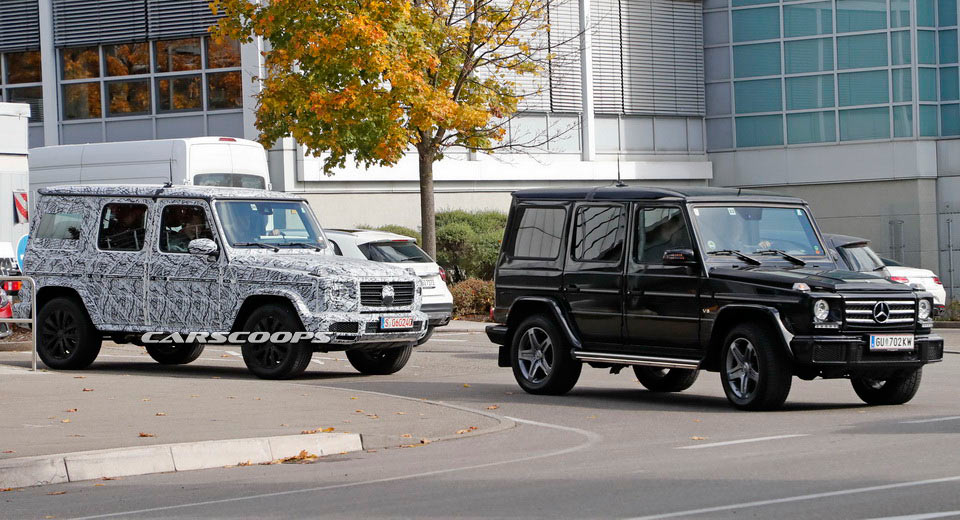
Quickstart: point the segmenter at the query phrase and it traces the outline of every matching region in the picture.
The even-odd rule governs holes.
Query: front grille
[[[355,322],[338,322],[330,325],[329,330],[330,332],[339,333],[357,333],[359,329],[359,324]]]
[[[408,306],[413,303],[415,294],[415,286],[414,282],[361,282],[360,286],[361,300],[361,304],[370,307],[397,307]],[[385,305],[383,299],[383,288],[387,285],[393,286],[394,294],[393,301],[390,305]]]
[[[845,303],[844,317],[848,328],[869,329],[911,328],[915,322],[916,316],[916,304],[915,300],[897,299],[885,299],[851,300],[847,299]]]

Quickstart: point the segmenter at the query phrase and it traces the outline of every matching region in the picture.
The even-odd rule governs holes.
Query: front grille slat
[[[901,329],[914,325],[916,317],[916,302],[911,300],[889,299],[875,297],[871,299],[845,299],[844,318],[848,328],[863,330],[870,329],[874,330],[881,329]],[[875,316],[875,307],[882,303],[886,305],[886,320],[877,320]]]
[[[402,307],[412,305],[415,298],[415,286],[414,282],[361,282],[360,286],[361,304],[368,307]],[[390,285],[394,291],[393,303],[389,305],[384,305],[382,294],[383,289],[385,285]]]

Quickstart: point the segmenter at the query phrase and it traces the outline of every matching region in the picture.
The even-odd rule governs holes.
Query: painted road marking
[[[700,449],[724,446],[749,443],[781,439],[802,437],[809,436],[809,434],[789,434],[787,435],[771,436],[737,440],[704,444],[677,447],[674,449]]]
[[[239,357],[241,357],[241,354],[235,351],[229,350],[224,351],[228,354]]]
[[[878,517],[870,520],[928,520],[951,517],[960,517],[960,510],[948,511],[927,513],[889,517]]]
[[[926,419],[920,420],[902,421],[901,424],[919,424],[939,422],[949,421],[960,420],[960,416],[948,416],[950,417],[945,417]]]

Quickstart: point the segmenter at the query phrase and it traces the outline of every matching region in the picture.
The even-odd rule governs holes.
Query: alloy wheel
[[[748,339],[740,337],[733,340],[729,347],[725,365],[726,374],[729,388],[738,399],[749,399],[757,391],[759,382],[759,359],[756,349]]]
[[[549,377],[553,369],[555,358],[555,349],[550,337],[545,330],[539,327],[531,327],[526,331],[521,339],[517,353],[520,371],[526,380],[534,384],[539,384]]]
[[[70,313],[63,310],[56,310],[49,315],[40,329],[40,343],[48,354],[54,359],[63,360],[68,358],[80,344],[80,335],[76,318]]]
[[[271,342],[251,344],[252,350],[252,356],[258,365],[264,368],[272,368],[281,364],[287,357],[290,354],[291,344],[282,344],[278,345]],[[282,324],[276,317],[267,315],[263,317],[254,327],[252,333],[261,332],[272,334],[281,330]]]

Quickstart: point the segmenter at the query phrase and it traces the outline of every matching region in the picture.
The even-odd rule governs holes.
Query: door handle
[[[576,284],[571,284],[573,283],[566,285],[566,290],[569,292],[575,293],[580,292],[580,287]]]

